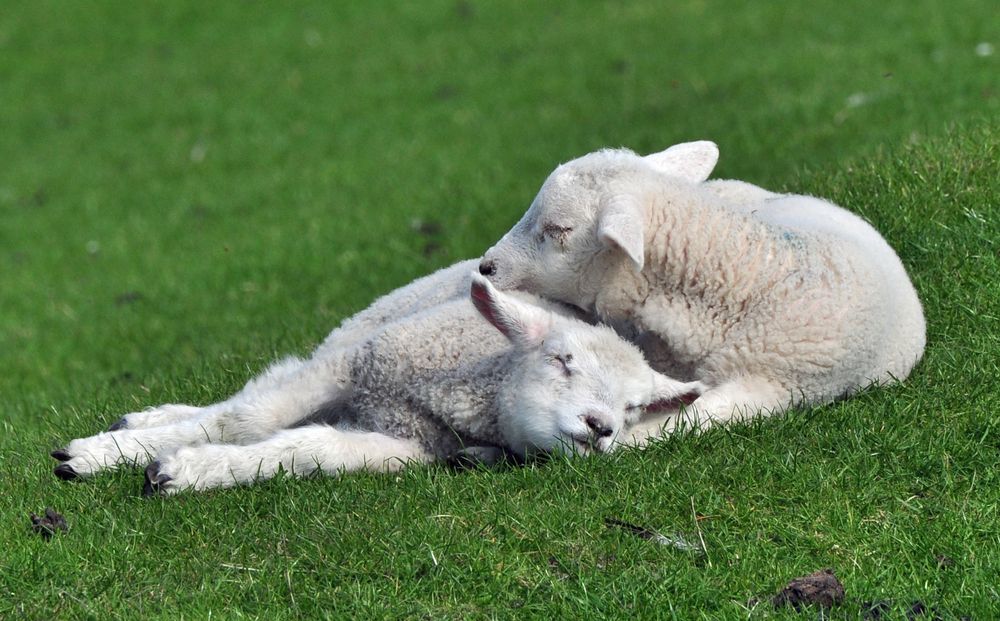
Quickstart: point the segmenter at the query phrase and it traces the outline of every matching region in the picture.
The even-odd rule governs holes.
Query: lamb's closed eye
[[[544,224],[542,228],[542,237],[553,240],[562,246],[571,232],[573,231],[573,227],[569,226],[564,226],[550,222]]]
[[[554,354],[550,356],[551,363],[561,369],[566,376],[569,376],[573,374],[573,356],[569,353],[562,354]]]

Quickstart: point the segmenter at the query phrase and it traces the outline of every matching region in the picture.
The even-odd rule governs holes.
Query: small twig
[[[681,536],[676,534],[667,536],[647,528],[612,518],[605,518],[605,524],[610,527],[618,527],[639,537],[661,545],[666,545],[683,551],[703,553],[704,549],[696,543],[691,543]]]
[[[261,569],[249,567],[227,563],[221,563],[220,566],[224,568],[252,572],[258,572],[262,571]]]

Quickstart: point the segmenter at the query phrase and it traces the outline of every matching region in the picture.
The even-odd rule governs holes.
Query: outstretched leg
[[[417,441],[394,438],[380,433],[349,431],[323,425],[313,425],[282,431],[264,441],[247,445],[212,444],[182,448],[153,462],[147,469],[146,495],[157,492],[173,494],[186,489],[202,490],[250,483],[271,478],[281,469],[298,476],[321,472],[332,475],[354,470],[391,471],[399,469],[409,462],[430,462],[434,457],[424,450]]]
[[[616,449],[621,446],[640,447],[647,445],[651,439],[662,436],[669,423],[679,415],[679,407],[671,408],[643,416],[638,422],[624,428],[615,442]]]
[[[172,451],[180,447],[212,443],[228,443],[245,444],[258,441],[303,420],[327,404],[345,398],[350,383],[346,367],[346,353],[328,359],[312,359],[307,363],[293,358],[279,362],[228,400],[200,409],[193,415],[172,424],[135,428],[129,427],[74,440],[64,448],[53,452],[52,456],[62,462],[55,470],[56,475],[65,480],[88,476],[123,465],[144,465],[159,454]]]

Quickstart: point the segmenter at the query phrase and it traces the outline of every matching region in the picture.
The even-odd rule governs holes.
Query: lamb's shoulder
[[[664,342],[676,362],[696,366],[710,354],[726,346],[735,330],[761,301],[769,297],[776,285],[798,270],[809,260],[804,247],[781,236],[780,232],[754,219],[749,213],[731,209],[712,193],[699,190],[689,193],[687,203],[673,202],[670,208],[658,208],[650,215],[646,264],[642,273],[643,281],[632,296],[620,295],[618,302],[622,313],[643,332],[652,333]],[[628,274],[617,274],[615,282],[628,281]]]
[[[359,352],[352,365],[356,398],[354,407],[369,418],[367,425],[385,424],[388,419],[398,429],[419,427],[421,439],[430,448],[436,450],[457,438],[466,443],[492,443],[498,441],[495,404],[496,394],[509,369],[510,348],[507,340],[479,316],[467,298],[445,304],[390,325],[371,338]]]

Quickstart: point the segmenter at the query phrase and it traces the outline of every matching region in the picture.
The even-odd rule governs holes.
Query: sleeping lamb
[[[808,196],[776,194],[750,184],[733,180],[706,181],[718,158],[717,145],[703,141],[678,145],[643,158],[627,150],[602,150],[560,166],[548,177],[524,217],[483,257],[479,270],[502,290],[521,289],[574,305],[613,325],[641,346],[654,368],[676,377],[701,380],[709,389],[685,411],[696,427],[782,410],[794,404],[816,404],[847,396],[873,382],[884,384],[904,379],[921,357],[925,343],[925,324],[920,302],[900,260],[883,238],[864,220],[828,202]]]
[[[379,300],[334,331],[309,360],[289,359],[279,362],[229,400],[204,408],[170,405],[126,416],[107,432],[74,441],[52,455],[63,462],[54,471],[60,478],[74,479],[123,464],[148,463],[146,492],[174,493],[189,488],[208,489],[270,478],[281,468],[294,474],[331,473],[355,469],[394,470],[408,463],[441,460],[470,447],[488,451],[500,447],[520,456],[563,448],[576,453],[605,452],[624,442],[643,442],[663,425],[654,413],[643,419],[644,407],[702,391],[699,382],[681,383],[651,370],[636,347],[623,340],[608,327],[589,325],[555,305],[524,294],[503,294],[474,271],[477,261],[467,261],[425,277]]]

